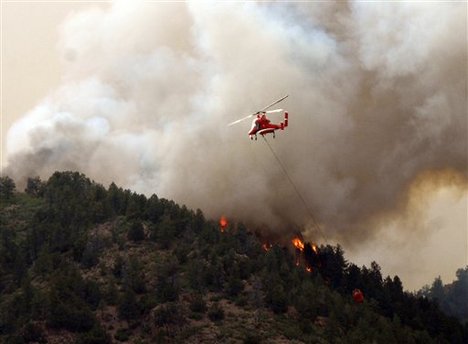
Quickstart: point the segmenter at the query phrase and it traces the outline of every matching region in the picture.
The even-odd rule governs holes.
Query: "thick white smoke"
[[[415,179],[432,171],[452,171],[467,182],[467,72],[466,3],[401,2],[259,3],[162,3],[114,1],[108,9],[97,9],[76,13],[64,22],[59,50],[65,67],[62,85],[16,123],[8,133],[9,172],[18,179],[37,175],[48,177],[54,170],[78,169],[100,183],[112,182],[148,194],[154,193],[202,210],[209,216],[227,215],[280,228],[287,224],[310,225],[310,217],[263,140],[252,142],[246,136],[250,122],[227,128],[227,123],[253,112],[286,94],[291,96],[280,105],[290,111],[290,126],[270,142],[328,237],[349,243],[369,236],[377,222],[403,210],[411,184]]]

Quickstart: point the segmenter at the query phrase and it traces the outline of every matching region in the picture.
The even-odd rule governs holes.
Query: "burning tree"
[[[299,266],[302,260],[305,266],[305,270],[309,273],[313,271],[313,268],[321,266],[318,249],[315,244],[306,243],[298,236],[292,239],[292,243],[295,248],[295,265]]]
[[[293,242],[294,247],[300,251],[303,251],[304,249],[304,244],[303,240],[298,237],[296,237],[292,239],[292,244]]]
[[[263,242],[262,247],[264,251],[269,251],[272,247],[273,246],[269,243],[264,243]]]
[[[219,221],[220,228],[221,232],[224,232],[228,224],[227,218],[223,215],[222,215]]]
[[[321,262],[319,257],[319,253],[317,248],[315,244],[306,243],[303,252],[305,263],[307,267],[306,269],[310,269],[309,273],[310,272],[311,272],[313,267],[317,268],[321,266]]]

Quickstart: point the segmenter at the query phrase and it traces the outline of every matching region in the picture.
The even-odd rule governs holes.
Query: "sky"
[[[100,2],[28,2],[2,1],[2,140],[2,172],[14,176],[20,186],[26,176],[48,177],[54,170],[75,169],[108,186],[111,181],[136,191],[170,198],[189,207],[202,209],[208,217],[217,218],[222,214],[287,237],[300,227],[306,240],[342,244],[349,260],[368,267],[373,259],[381,265],[384,274],[399,275],[408,290],[418,289],[440,275],[446,284],[454,278],[456,269],[468,264],[467,114],[467,5],[462,2],[313,2],[246,3]],[[291,95],[279,105],[290,112],[290,126],[269,143],[287,171],[287,177],[263,140],[252,142],[248,139],[249,120],[231,128],[227,124],[259,109],[286,94]],[[318,220],[322,235],[310,217]]]

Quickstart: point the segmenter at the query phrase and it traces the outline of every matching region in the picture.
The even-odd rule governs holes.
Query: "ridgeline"
[[[399,276],[383,278],[377,263],[361,268],[345,260],[341,246],[320,246],[315,255],[311,255],[311,245],[306,243],[301,262],[294,248],[265,244],[242,223],[228,224],[222,233],[217,221],[207,220],[200,209],[195,211],[154,195],[148,198],[112,184],[107,188],[76,172],[56,172],[45,183],[38,178],[29,178],[25,192],[18,192],[12,179],[3,176],[0,181],[0,343],[9,343],[325,343],[468,343],[468,325],[442,311],[434,299],[423,293],[415,294],[404,292]],[[355,303],[351,294],[355,288],[362,290],[365,298],[363,303]]]

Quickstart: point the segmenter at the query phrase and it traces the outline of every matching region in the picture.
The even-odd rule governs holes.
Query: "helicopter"
[[[283,112],[283,109],[267,110],[269,108],[277,104],[282,101],[288,97],[287,95],[258,111],[252,114],[228,124],[228,126],[232,126],[245,120],[255,116],[251,128],[248,133],[251,140],[257,140],[257,135],[259,134],[263,136],[270,133],[271,133],[275,139],[275,131],[281,129],[279,130],[284,130],[288,125],[288,113],[286,110],[284,113],[284,121],[277,124],[271,123],[266,114]]]

